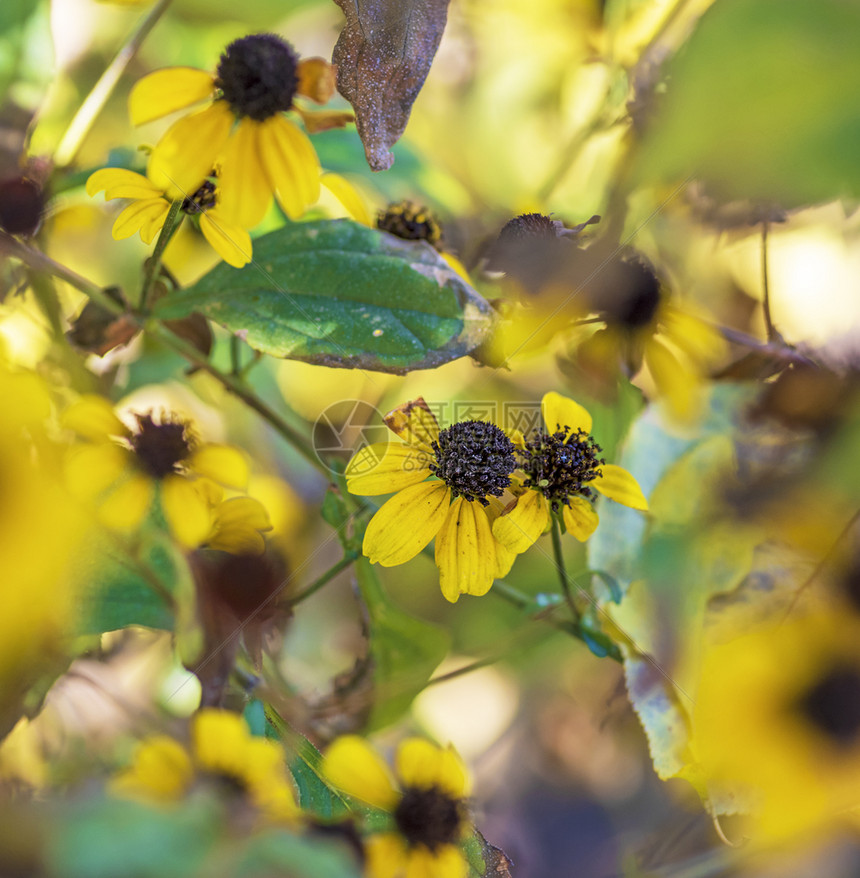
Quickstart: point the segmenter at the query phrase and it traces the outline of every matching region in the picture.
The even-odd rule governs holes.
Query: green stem
[[[178,216],[182,203],[181,199],[172,202],[162,227],[152,255],[147,261],[145,276],[139,300],[138,306],[141,313],[146,314],[149,306],[153,287],[159,276],[159,270],[165,249],[183,218]]]
[[[562,535],[559,517],[553,513],[552,518],[552,528],[551,533],[554,559],[563,593],[566,600],[576,622],[580,621],[581,615],[575,603],[563,556],[563,549],[561,539]]]
[[[333,579],[343,570],[349,566],[359,557],[357,551],[346,552],[342,559],[330,568],[302,591],[288,601],[290,606],[294,606],[302,602],[315,593]]]
[[[173,0],[160,0],[140,22],[102,74],[70,122],[54,153],[54,165],[60,167],[69,166],[74,160],[80,147],[96,119],[104,107],[122,75],[139,50],[143,42]]]

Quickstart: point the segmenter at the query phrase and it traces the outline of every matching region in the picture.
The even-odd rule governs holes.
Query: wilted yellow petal
[[[481,596],[488,591],[493,583],[496,566],[495,550],[496,544],[487,516],[480,504],[459,497],[452,505],[436,537],[435,558],[440,575],[440,586],[443,595],[449,602],[456,602],[462,593]]]
[[[439,437],[439,426],[436,418],[423,398],[418,399],[405,403],[397,407],[384,416],[384,422],[394,433],[408,443],[423,448],[431,453],[432,445]]]
[[[98,517],[102,524],[112,529],[129,532],[135,529],[140,525],[150,508],[154,492],[154,484],[148,476],[136,472],[128,477],[109,493],[98,509]]]
[[[318,158],[307,136],[294,124],[282,116],[276,115],[260,124],[258,131],[258,149],[269,182],[274,190],[279,203],[290,218],[297,219],[313,204],[319,199],[320,187],[320,168]]]
[[[212,512],[203,495],[194,484],[182,476],[171,474],[161,480],[161,504],[163,513],[171,532],[178,542],[187,548],[195,548],[203,543],[211,530],[213,521]]]
[[[195,473],[222,485],[238,489],[244,489],[247,485],[249,474],[249,463],[243,452],[233,446],[214,444],[205,444],[195,451],[188,460],[188,467]]]
[[[325,753],[322,765],[322,773],[329,783],[351,796],[359,799],[384,810],[392,810],[399,799],[399,794],[395,788],[393,778],[386,764],[369,744],[363,739],[354,735],[347,735],[336,739]]]
[[[326,173],[320,177],[320,184],[330,191],[345,209],[351,218],[366,226],[373,227],[374,223],[363,198],[352,184],[340,174]]]
[[[554,391],[545,394],[542,400],[541,407],[543,418],[549,432],[553,433],[560,430],[567,429],[573,433],[580,429],[589,434],[592,426],[592,417],[584,407],[572,400]]]
[[[345,473],[349,492],[359,495],[375,495],[394,492],[423,481],[431,475],[429,465],[433,458],[426,451],[406,444],[392,443],[376,443],[365,446],[355,453],[347,465]]]
[[[297,93],[320,104],[326,103],[334,94],[336,90],[335,71],[334,66],[321,57],[303,58],[297,65],[298,84]]]
[[[611,464],[601,465],[602,475],[589,483],[606,497],[629,507],[643,511],[648,511],[648,503],[636,479],[626,470],[619,466]]]
[[[568,498],[570,506],[563,506],[563,517],[567,531],[573,535],[578,541],[584,542],[591,536],[598,526],[599,520],[598,515],[589,501],[581,497],[572,496]]]
[[[73,430],[82,436],[94,440],[103,440],[110,436],[128,436],[130,432],[117,416],[110,402],[103,397],[93,394],[85,394],[72,403],[61,415],[61,423],[63,427]]]
[[[200,229],[209,244],[227,264],[237,268],[241,268],[250,262],[253,254],[251,238],[245,229],[224,219],[217,210],[205,212],[200,218]]]
[[[169,210],[169,204],[162,197],[152,199],[135,201],[126,207],[118,216],[112,228],[112,235],[115,240],[120,240],[130,237],[139,232],[143,241],[148,244],[153,240],[155,234],[162,226]]]
[[[163,193],[144,176],[126,169],[118,168],[103,168],[91,174],[86,183],[86,191],[91,197],[100,191],[105,190],[105,200],[118,198],[149,199],[156,197],[160,197]]]
[[[363,541],[363,551],[372,563],[379,563],[383,566],[393,566],[404,563],[414,557],[436,536],[445,518],[450,502],[450,490],[443,482],[425,482],[402,489],[386,502],[376,513],[368,524]]]
[[[129,96],[129,108],[132,124],[140,125],[181,109],[188,107],[213,95],[215,90],[213,77],[210,73],[196,68],[184,67],[170,67],[155,71],[142,78],[133,86]]]
[[[217,159],[227,141],[235,120],[225,101],[217,101],[204,110],[181,118],[168,129],[156,145],[149,159],[147,175],[154,184],[162,189],[168,199],[176,200],[192,196],[208,176],[212,174]]]
[[[528,490],[518,498],[516,505],[508,512],[498,517],[493,523],[492,532],[496,539],[510,551],[516,554],[524,552],[532,545],[545,530],[549,519],[549,507],[543,495],[536,491]]]
[[[274,188],[265,171],[258,144],[262,123],[246,118],[241,121],[229,139],[220,162],[218,181],[218,211],[232,222],[246,229],[253,228],[263,219],[272,202]]]

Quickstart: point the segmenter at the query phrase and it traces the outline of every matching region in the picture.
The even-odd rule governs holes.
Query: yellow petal
[[[431,475],[429,464],[433,459],[426,451],[406,444],[392,443],[376,443],[365,446],[355,453],[347,465],[345,473],[349,492],[359,495],[375,495],[395,492],[423,481]]]
[[[606,497],[629,507],[643,511],[648,511],[648,503],[636,479],[626,470],[619,466],[611,464],[601,465],[602,475],[589,483]]]
[[[320,179],[321,185],[328,189],[340,203],[352,219],[366,226],[373,227],[374,222],[362,197],[356,189],[347,179],[340,175],[332,173],[324,173]]]
[[[128,436],[130,432],[115,413],[113,407],[109,401],[102,397],[94,394],[85,394],[80,397],[67,408],[61,416],[61,423],[63,427],[73,430],[80,435],[93,440],[103,440],[110,436]]]
[[[393,566],[404,563],[414,557],[436,536],[445,518],[450,502],[450,491],[444,483],[431,481],[408,487],[398,492],[379,509],[368,524],[363,541],[363,551],[372,563],[379,563],[383,566]]]
[[[219,504],[214,511],[214,521],[212,529],[206,541],[211,548],[236,554],[261,554],[265,549],[265,541],[261,533],[272,529],[268,514],[260,502],[250,497],[236,497]]]
[[[567,428],[570,432],[574,433],[581,428],[585,433],[590,433],[592,425],[592,417],[585,408],[574,401],[554,391],[545,394],[542,400],[541,407],[543,418],[548,430],[554,432]]]
[[[108,441],[100,444],[85,445],[72,449],[65,461],[64,470],[67,487],[73,495],[83,500],[93,499],[119,480],[132,462],[131,452]]]
[[[254,227],[263,219],[271,204],[274,188],[267,176],[262,161],[258,144],[259,133],[262,123],[249,119],[243,119],[228,140],[219,166],[218,185],[219,211],[232,222],[246,229]]]
[[[384,422],[394,433],[408,443],[423,448],[431,453],[432,445],[439,437],[439,426],[436,418],[423,398],[418,399],[405,403],[397,407],[384,416]]]
[[[334,66],[321,57],[311,57],[302,59],[297,66],[298,83],[297,92],[302,95],[320,104],[325,104],[334,95],[336,87]]]
[[[249,729],[241,715],[229,711],[213,708],[203,708],[194,716],[191,727],[192,748],[195,761],[200,768],[215,773],[225,773],[240,777],[245,762],[245,749],[250,737]]]
[[[459,259],[450,253],[444,252],[440,254],[443,259],[461,278],[471,285],[473,283],[465,267]]]
[[[215,90],[213,77],[210,73],[196,68],[184,67],[169,67],[152,72],[138,81],[133,87],[129,96],[129,108],[132,124],[137,126],[162,117],[178,110],[188,107],[213,95]]]
[[[105,527],[129,533],[140,525],[150,508],[154,492],[154,484],[147,475],[136,473],[131,475],[110,492],[98,509],[98,518]]]
[[[185,792],[193,777],[193,768],[188,754],[180,744],[170,737],[159,735],[140,742],[135,751],[133,764],[125,771],[119,774],[110,781],[109,788],[112,794],[123,797],[138,798],[167,802],[176,800]]]
[[[118,168],[105,168],[92,173],[86,182],[86,191],[91,197],[100,191],[105,190],[105,200],[117,198],[148,199],[160,197],[163,193],[144,176],[126,169]]]
[[[158,142],[149,159],[147,175],[154,184],[162,189],[168,199],[176,200],[192,196],[208,176],[212,174],[216,160],[228,139],[235,120],[225,101],[216,101],[208,108],[180,119],[169,128]]]
[[[151,243],[156,233],[162,226],[169,210],[169,203],[160,197],[153,199],[135,201],[126,207],[118,216],[112,228],[112,237],[116,240],[122,240],[140,232],[142,241],[147,244]]]
[[[501,579],[508,575],[517,557],[517,553],[511,551],[502,544],[497,541],[495,546],[496,554],[496,564],[494,574],[494,579]]]
[[[213,518],[211,510],[202,493],[193,482],[181,476],[171,474],[161,480],[161,507],[169,528],[176,540],[186,548],[195,548],[202,544],[212,529]]]
[[[346,793],[383,810],[392,810],[399,799],[391,773],[385,763],[365,740],[355,735],[348,735],[337,738],[326,751],[322,765],[322,773],[331,784]]]
[[[404,741],[398,749],[396,760],[397,774],[402,787],[413,787],[425,789],[432,787],[437,787],[455,799],[461,799],[469,794],[469,780],[465,766],[453,747],[441,748],[423,738],[411,738]]]
[[[493,582],[496,566],[495,548],[496,544],[487,516],[480,504],[459,498],[451,505],[448,515],[436,537],[435,558],[440,575],[440,586],[443,595],[449,602],[456,602],[462,593],[480,596],[489,590]]]
[[[205,444],[195,451],[188,460],[188,467],[196,474],[202,476],[222,485],[238,489],[245,489],[249,478],[249,463],[243,452],[233,446],[214,444]]]
[[[320,168],[318,158],[307,136],[294,124],[282,116],[276,115],[261,124],[258,131],[258,148],[267,177],[282,208],[292,220],[299,218],[307,208],[319,199],[320,187]]]
[[[703,400],[702,395],[702,379],[697,369],[693,367],[689,359],[676,357],[664,344],[654,337],[650,337],[646,342],[644,355],[645,363],[653,378],[659,397],[668,405],[671,415],[678,420],[686,422],[695,419],[700,412]]]
[[[368,878],[402,878],[408,862],[408,848],[402,836],[394,833],[382,833],[371,836],[365,843],[366,863],[365,872]]]
[[[529,490],[518,498],[516,505],[509,511],[495,520],[492,527],[493,536],[510,551],[516,554],[524,552],[532,545],[545,530],[549,519],[549,507],[544,497],[537,491]]]
[[[591,536],[598,526],[599,520],[598,515],[589,501],[582,497],[572,496],[568,498],[570,506],[563,506],[563,517],[567,531],[573,535],[578,541],[584,542]]]
[[[237,268],[241,268],[252,260],[252,244],[250,236],[243,228],[227,221],[216,210],[205,212],[200,218],[200,230],[210,245],[226,263]]]

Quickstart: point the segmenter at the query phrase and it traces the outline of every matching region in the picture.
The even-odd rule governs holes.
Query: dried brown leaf
[[[334,0],[346,15],[346,24],[334,48],[333,61],[337,67],[337,84],[340,92],[352,105],[356,114],[356,122],[370,168],[377,171],[389,168],[395,160],[389,149],[401,136],[407,124],[412,105],[422,87],[444,31],[449,0],[361,0]]]

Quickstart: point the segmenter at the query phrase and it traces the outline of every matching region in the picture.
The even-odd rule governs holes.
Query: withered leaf
[[[337,89],[352,105],[356,114],[356,122],[370,168],[377,171],[389,168],[394,160],[389,148],[398,140],[405,128],[414,102],[424,82],[444,31],[449,0],[334,0],[346,15],[346,23],[333,52],[333,61],[337,67]]]

